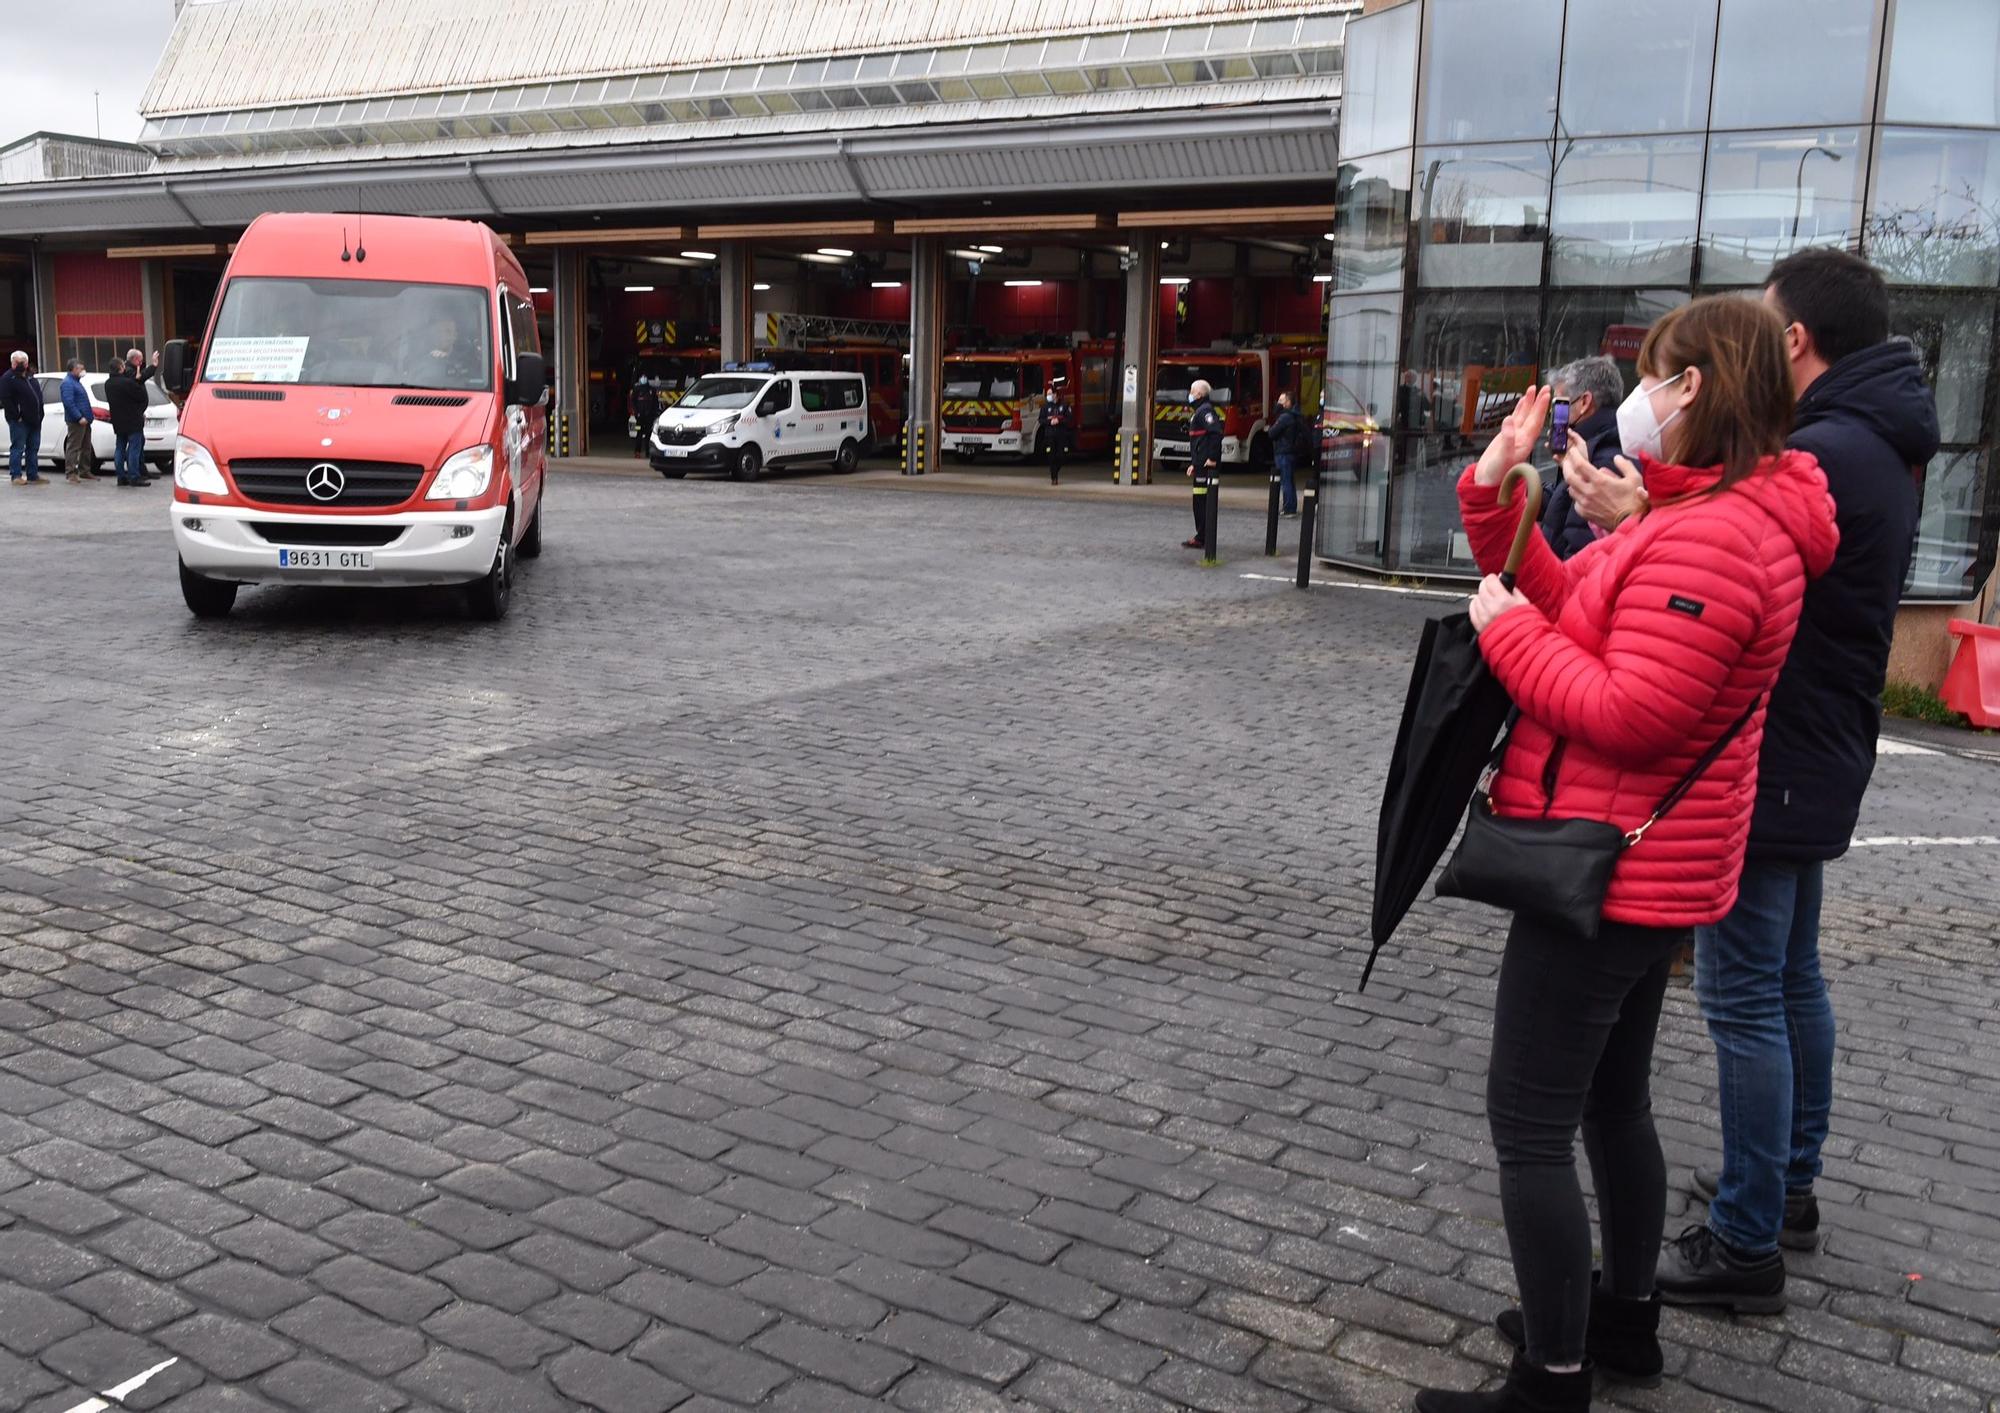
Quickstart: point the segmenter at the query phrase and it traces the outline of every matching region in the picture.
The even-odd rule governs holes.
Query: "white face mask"
[[[1617,424],[1621,448],[1628,457],[1636,458],[1642,454],[1658,460],[1663,459],[1663,435],[1665,430],[1682,412],[1678,407],[1665,421],[1658,420],[1651,403],[1651,395],[1686,376],[1684,371],[1651,387],[1639,386],[1623,400],[1617,411]]]

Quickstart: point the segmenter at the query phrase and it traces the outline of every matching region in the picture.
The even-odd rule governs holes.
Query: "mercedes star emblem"
[[[331,463],[320,463],[311,467],[306,476],[305,488],[314,499],[323,502],[329,502],[338,498],[344,490],[345,478],[340,469]]]

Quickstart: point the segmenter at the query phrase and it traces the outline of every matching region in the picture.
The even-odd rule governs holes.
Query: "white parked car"
[[[765,467],[823,464],[845,473],[855,469],[872,436],[865,377],[857,372],[827,371],[777,372],[767,363],[735,365],[695,380],[676,405],[662,412],[651,430],[649,462],[669,480],[685,476],[691,470],[720,471],[745,481],[757,479]]]
[[[163,471],[171,468],[179,426],[178,410],[156,379],[146,382],[148,405],[144,429],[146,462]],[[82,379],[93,409],[89,470],[94,474],[112,470],[115,450],[108,409],[102,392],[109,375],[85,372]],[[62,470],[66,423],[60,390],[65,374],[39,374],[45,406],[41,451],[42,459]]]

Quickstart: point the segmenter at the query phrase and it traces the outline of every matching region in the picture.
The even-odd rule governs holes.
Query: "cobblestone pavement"
[[[251,591],[228,623],[196,624],[179,605],[159,490],[0,491],[7,727],[0,817],[0,1406],[56,1411],[173,1358],[123,1406],[192,1410],[921,1410],[1398,1410],[1418,1380],[1473,1387],[1502,1362],[1489,1322],[1511,1289],[1480,1102],[1496,945],[1492,915],[1427,901],[1366,996],[1355,995],[1375,800],[1416,627],[1434,601],[1346,587],[1298,593],[1244,553],[1203,572],[1179,549],[1181,509],[564,475],[551,493],[548,549],[498,628],[464,622],[448,596]],[[1858,850],[1832,874],[1826,946],[1844,1031],[1822,1253],[1792,1261],[1791,1312],[1762,1320],[1669,1314],[1671,1381],[1615,1407],[1970,1410],[2000,1408],[2000,1021],[1991,850],[1885,844]],[[1890,837],[2000,834],[2000,771],[1941,754],[1885,757],[1862,832]],[[1714,1154],[1713,1063],[1686,991],[1675,991],[1663,1031],[1656,1093],[1675,1168]]]

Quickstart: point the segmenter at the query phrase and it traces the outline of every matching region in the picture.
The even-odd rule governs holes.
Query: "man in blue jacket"
[[[28,354],[22,350],[12,353],[8,372],[0,377],[0,413],[4,413],[9,433],[9,484],[39,486],[47,483],[40,477],[40,444],[44,407],[40,386],[33,374]]]
[[[78,484],[90,479],[89,465],[94,414],[86,388],[82,381],[84,366],[80,360],[73,359],[59,388],[65,419],[65,460],[66,480],[71,484]]]
[[[1836,502],[1840,544],[1832,570],[1808,586],[1795,642],[1770,698],[1759,764],[1758,795],[1738,902],[1724,921],[1697,931],[1696,989],[1718,1053],[1724,1162],[1720,1173],[1696,1171],[1693,1188],[1711,1201],[1708,1220],[1667,1245],[1657,1280],[1664,1301],[1768,1312],[1782,1308],[1786,1272],[1778,1248],[1813,1250],[1820,1218],[1813,1193],[1831,1108],[1835,1023],[1817,953],[1824,865],[1848,849],[1875,760],[1883,687],[1897,608],[1913,553],[1920,475],[1940,444],[1935,402],[1919,358],[1908,341],[1889,341],[1889,298],[1882,276],[1858,256],[1826,247],[1799,252],[1774,267],[1763,296],[1786,323],[1785,335],[1798,405],[1791,447],[1815,454]]]

